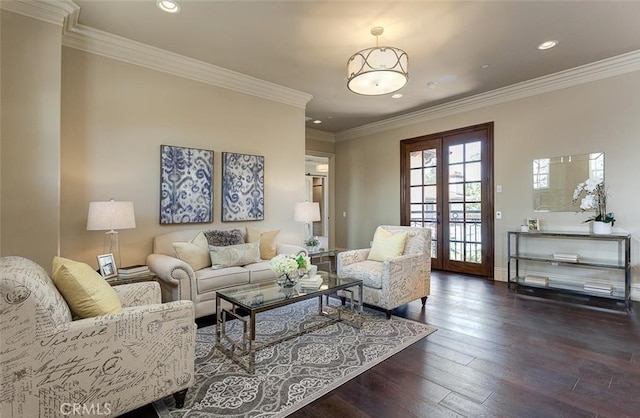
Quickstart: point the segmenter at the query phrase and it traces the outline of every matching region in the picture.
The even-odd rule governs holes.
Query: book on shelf
[[[146,265],[130,265],[132,266],[127,266],[118,268],[118,273],[121,274],[135,273],[144,272],[149,272],[149,267]]]
[[[586,282],[588,283],[584,283],[583,287],[585,291],[601,293],[607,294],[611,294],[613,291],[613,286],[610,284],[606,284],[592,283]]]
[[[553,257],[554,260],[565,261],[577,262],[579,258],[579,254],[559,253],[555,253],[554,252]]]
[[[545,276],[533,275],[528,275],[524,277],[524,283],[527,284],[533,284],[537,285],[548,286],[549,282],[549,278]]]

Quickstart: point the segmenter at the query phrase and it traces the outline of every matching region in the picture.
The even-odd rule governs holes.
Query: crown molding
[[[631,72],[640,70],[640,49],[621,55],[552,74],[483,93],[403,115],[398,116],[336,133],[335,138],[337,142],[345,141],[423,122],[457,114],[493,105],[500,104],[599,80]]]
[[[78,6],[70,0],[58,0],[54,2],[47,1],[27,0],[0,0],[0,8],[15,13],[19,14],[59,26],[63,26],[66,18],[75,11],[79,10]]]
[[[78,23],[78,13],[73,13],[67,20],[62,38],[64,46],[73,48],[125,62],[235,91],[304,109],[313,96],[307,93],[299,91],[210,64],[96,29],[82,25]]]
[[[306,128],[305,135],[306,139],[315,140],[324,142],[335,143],[335,133],[323,131],[311,128]]]

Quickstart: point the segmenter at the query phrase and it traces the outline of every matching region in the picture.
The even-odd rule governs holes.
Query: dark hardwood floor
[[[506,283],[494,282],[479,278],[433,271],[430,297],[423,311],[419,300],[395,310],[395,315],[427,323],[438,328],[436,332],[291,415],[296,418],[311,417],[457,417],[640,417],[640,304],[634,302],[630,312],[626,313],[519,295],[508,289]],[[146,407],[130,413],[129,417],[155,416]]]

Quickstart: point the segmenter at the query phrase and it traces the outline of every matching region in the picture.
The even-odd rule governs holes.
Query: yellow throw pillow
[[[407,232],[400,232],[394,233],[386,230],[378,226],[374,235],[373,244],[368,257],[368,260],[378,261],[382,262],[391,258],[399,256],[403,254],[405,244],[407,236]]]
[[[60,257],[54,257],[52,279],[75,315],[81,318],[86,318],[121,312],[123,308],[115,290],[89,265]]]
[[[248,242],[260,242],[260,255],[261,259],[265,260],[269,260],[276,256],[276,246],[275,241],[276,237],[280,231],[280,229],[272,230],[263,232],[255,229],[247,228]]]
[[[178,258],[184,261],[192,267],[194,271],[197,271],[207,267],[211,266],[211,260],[209,252],[208,244],[203,232],[199,232],[190,242],[177,242],[171,243],[174,249]]]

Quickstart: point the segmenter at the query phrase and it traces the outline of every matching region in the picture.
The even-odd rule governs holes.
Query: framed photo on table
[[[105,254],[97,256],[98,263],[100,272],[103,278],[107,279],[109,278],[116,277],[118,274],[113,254],[111,253],[109,254]]]
[[[528,218],[527,223],[529,231],[539,231],[540,229],[540,222],[538,218]]]

